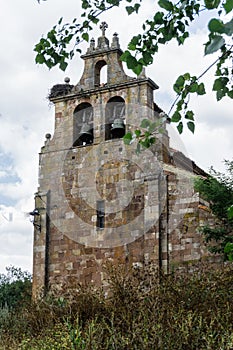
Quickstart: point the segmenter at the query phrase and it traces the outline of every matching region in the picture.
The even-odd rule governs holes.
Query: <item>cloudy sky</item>
[[[80,15],[80,0],[48,0],[39,5],[36,0],[0,0],[0,45],[1,49],[0,60],[0,75],[1,79],[0,90],[0,273],[5,271],[5,267],[11,264],[32,271],[32,252],[33,226],[26,213],[34,209],[33,196],[37,189],[38,161],[38,154],[48,132],[53,133],[54,110],[47,100],[48,91],[55,83],[63,83],[65,77],[69,76],[72,84],[77,83],[82,73],[83,65],[79,57],[72,61],[66,72],[61,72],[56,68],[50,71],[45,67],[38,67],[34,62],[35,56],[33,48],[40,38],[44,34],[63,16],[66,21]],[[219,170],[223,170],[222,159],[232,159],[233,140],[232,135],[233,128],[232,107],[232,102],[225,99],[218,103],[216,102],[209,83],[213,70],[206,77],[209,91],[208,96],[192,99],[192,105],[196,113],[196,131],[194,135],[187,131],[180,138],[176,131],[172,131],[173,144],[177,147],[181,145],[188,155],[200,166],[206,170],[212,165]],[[175,97],[172,91],[172,86],[177,76],[188,71],[195,75],[199,75],[213,61],[214,57],[203,58],[203,45],[206,41],[205,27],[207,22],[207,17],[192,27],[192,36],[183,48],[179,47],[172,43],[164,47],[154,61],[153,65],[147,68],[147,75],[158,84],[160,88],[155,94],[155,101],[163,110],[168,111]],[[100,18],[108,22],[109,26],[106,34],[111,39],[113,33],[118,32],[122,50],[126,49],[129,38],[140,30],[141,22],[151,14],[154,1],[144,0],[145,4],[139,16],[134,15],[129,17],[119,9]],[[100,32],[97,28],[93,33],[93,37],[98,37]]]

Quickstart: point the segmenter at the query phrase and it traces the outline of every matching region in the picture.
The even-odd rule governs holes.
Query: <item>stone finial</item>
[[[104,21],[103,21],[100,26],[100,28],[102,32],[102,36],[105,37],[105,32],[108,27],[108,24]]]
[[[118,34],[116,33],[114,33],[113,36],[111,47],[112,48],[120,48]]]
[[[90,45],[87,51],[87,52],[91,52],[95,50],[95,40],[93,37],[90,41]]]
[[[51,134],[49,133],[48,132],[45,136],[45,140],[46,138],[44,145],[44,146],[48,145],[51,139]]]
[[[141,72],[138,77],[143,79],[146,78],[146,72],[145,67],[143,67]]]
[[[98,39],[97,50],[101,50],[105,49],[103,50],[109,49],[109,41],[105,36],[105,32],[108,27],[108,24],[106,22],[102,22],[100,26],[100,28],[102,31],[102,37],[101,35]]]

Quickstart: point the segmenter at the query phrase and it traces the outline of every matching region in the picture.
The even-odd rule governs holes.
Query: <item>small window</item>
[[[96,224],[97,228],[102,229],[104,229],[105,225],[105,202],[104,200],[101,200],[97,201],[97,222]]]

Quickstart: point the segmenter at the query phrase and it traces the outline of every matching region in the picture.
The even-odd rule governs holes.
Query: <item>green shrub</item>
[[[124,266],[115,267],[107,266],[108,278],[108,293],[106,298],[102,290],[96,290],[74,284],[63,288],[61,293],[54,292],[36,303],[31,303],[19,313],[11,314],[7,329],[1,335],[2,349],[32,350],[58,350],[62,349],[81,350],[145,350],[149,349],[176,350],[230,350],[233,346],[233,264],[214,270],[207,266],[200,268],[193,273],[188,273],[167,275],[159,274],[154,266],[150,265],[142,269],[128,269]]]
[[[23,302],[29,301],[31,298],[31,280],[32,278],[30,273],[23,271],[19,268],[13,266],[6,267],[7,274],[0,274],[0,308],[6,308],[12,309],[17,307],[21,307]]]

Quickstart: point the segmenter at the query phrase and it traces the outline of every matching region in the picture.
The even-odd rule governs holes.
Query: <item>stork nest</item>
[[[50,91],[49,98],[54,98],[60,96],[66,95],[66,94],[70,93],[74,86],[75,85],[65,84],[57,84],[53,86]]]

